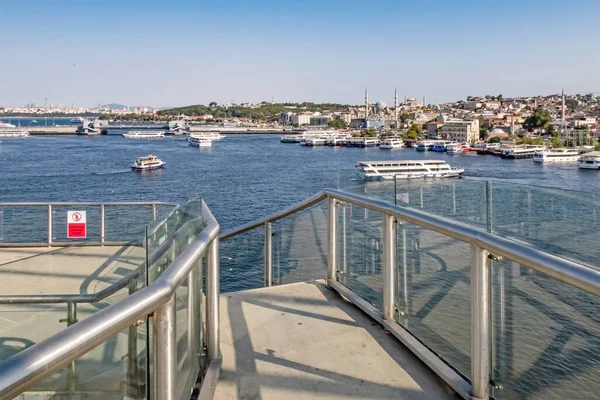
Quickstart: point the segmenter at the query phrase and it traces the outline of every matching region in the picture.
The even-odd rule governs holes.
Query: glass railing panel
[[[486,181],[471,179],[445,178],[432,178],[408,180],[404,179],[376,181],[364,181],[356,176],[356,171],[350,170],[339,170],[338,175],[338,188],[348,192],[398,205],[417,209],[482,228],[487,228],[487,200]]]
[[[597,398],[600,388],[598,378],[600,371],[600,299],[583,291],[559,282],[543,274],[522,266],[510,260],[492,263],[492,289],[493,335],[492,378],[496,387],[493,394],[496,399],[588,399]]]
[[[381,266],[381,243],[382,217],[380,213],[346,203],[338,206],[338,218],[336,239],[339,244],[336,256],[336,264],[339,270],[338,277],[339,282],[379,309],[383,310],[383,278]]]
[[[172,210],[164,217],[146,225],[146,243],[149,283],[154,282],[172,262],[196,237],[201,232],[204,227],[202,219],[202,201],[199,197],[190,201],[183,206]]]
[[[283,284],[312,281],[327,278],[327,202],[323,201],[309,208],[289,216],[272,224],[272,263],[274,284]]]
[[[470,378],[470,345],[471,304],[470,287],[470,245],[412,224],[400,223],[397,232],[397,303],[398,312],[396,316],[397,322],[453,367],[465,376]]]
[[[48,243],[48,207],[0,207],[0,243]]]
[[[148,385],[146,363],[146,353],[145,342],[146,323],[143,318],[138,324],[121,332],[74,361],[67,367],[53,374],[34,387],[28,390],[25,394],[34,395],[51,392],[55,396],[73,397],[91,399],[146,399]]]
[[[221,292],[229,292],[260,288],[264,287],[264,227],[260,227],[252,230],[224,240],[219,243],[220,270],[220,286]]]
[[[509,182],[495,182],[490,182],[492,189],[491,216],[493,233],[518,240],[551,254],[581,262],[599,269],[600,246],[597,246],[595,234],[600,222],[600,196],[589,193],[518,184]]]

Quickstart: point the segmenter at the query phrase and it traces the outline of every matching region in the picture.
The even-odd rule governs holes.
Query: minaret
[[[561,120],[564,125],[565,119],[565,100],[564,89],[562,89],[561,100]]]
[[[406,106],[407,102],[407,96],[405,93],[404,99],[404,103]]]
[[[368,93],[368,89],[366,86],[365,91],[365,120],[368,120],[369,116],[369,106]]]
[[[425,108],[426,104],[426,97],[424,93],[423,95],[423,108]]]
[[[397,88],[395,88],[394,105],[395,126],[397,130],[399,128],[398,113],[398,99]]]

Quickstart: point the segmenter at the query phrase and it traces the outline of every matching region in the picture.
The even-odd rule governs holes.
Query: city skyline
[[[359,12],[365,5],[354,1],[319,3],[310,0],[301,8],[285,2],[259,1],[251,4],[235,1],[222,5],[180,1],[167,5],[157,1],[147,1],[143,9],[113,1],[85,4],[67,1],[49,3],[26,1],[3,5],[4,21],[0,28],[9,52],[0,67],[0,105],[21,105],[43,101],[92,107],[97,104],[116,103],[162,107],[196,104],[269,101],[363,104],[364,87],[368,86],[371,100],[393,104],[395,86],[401,99],[406,94],[419,100],[424,94],[431,104],[460,100],[469,95],[502,95],[509,97],[559,93],[562,87],[568,93],[600,91],[600,81],[592,67],[600,64],[600,56],[593,51],[600,36],[593,17],[600,11],[600,3],[589,1],[575,1],[567,5],[557,1],[506,1],[501,4],[471,4],[465,1],[451,3],[432,1],[426,7],[384,1],[370,5],[368,14]]]

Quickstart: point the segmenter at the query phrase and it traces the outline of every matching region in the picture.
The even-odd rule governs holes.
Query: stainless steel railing
[[[54,207],[98,207],[99,217],[100,222],[99,227],[99,242],[86,242],[81,245],[121,245],[128,242],[110,242],[106,241],[105,228],[105,221],[106,223],[105,212],[107,207],[151,207],[152,219],[156,220],[159,206],[177,207],[177,204],[166,202],[161,202],[156,201],[152,202],[46,202],[8,202],[0,203],[0,213],[5,208],[34,207],[47,208],[47,239],[46,243],[0,243],[0,247],[40,247],[44,246],[53,247],[60,247],[73,245],[73,242],[53,242],[53,213]]]
[[[288,209],[222,234],[221,241],[260,227],[265,226],[264,249],[265,286],[272,285],[272,263],[269,253],[272,247],[271,223],[303,210],[326,199],[328,203],[328,242],[327,279],[328,285],[350,300],[384,326],[464,398],[487,399],[490,393],[491,336],[490,271],[489,256],[504,257],[549,276],[557,280],[600,297],[600,271],[543,252],[518,242],[500,237],[467,225],[412,209],[402,207],[337,190],[327,189]],[[470,244],[471,284],[471,361],[472,381],[468,381],[394,320],[396,310],[395,297],[395,277],[397,273],[396,254],[396,222],[410,223],[455,239]],[[383,310],[379,310],[348,288],[336,281],[339,270],[336,264],[336,253],[337,205],[347,203],[382,213],[382,236]]]
[[[206,260],[206,357],[208,364],[205,373],[205,383],[201,389],[201,395],[210,397],[219,374],[221,361],[219,347],[219,263],[218,259],[219,225],[203,201],[202,206],[202,217],[204,228],[159,277],[152,283],[121,301],[95,313],[86,319],[0,363],[0,398],[13,398],[31,388],[45,378],[64,367],[120,332],[148,316],[153,315],[153,380],[150,385],[155,399],[174,399],[182,388],[177,388],[177,346],[175,334],[175,292],[188,277],[190,282],[197,280],[195,268],[204,256]],[[194,307],[189,307],[187,317],[192,327],[199,323]],[[190,283],[188,290],[190,296],[200,296]],[[189,338],[190,352],[199,338]],[[193,336],[193,331],[188,334]]]

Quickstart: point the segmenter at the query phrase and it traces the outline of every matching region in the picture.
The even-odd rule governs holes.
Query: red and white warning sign
[[[86,211],[68,211],[67,226],[67,238],[86,238]]]

